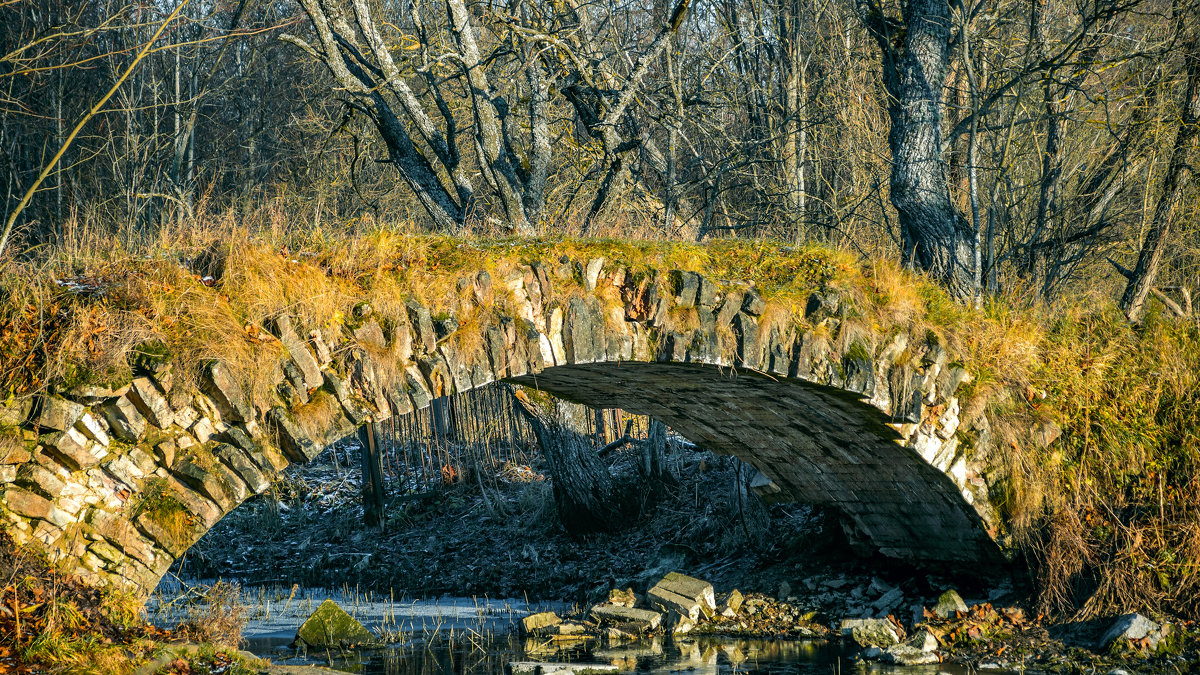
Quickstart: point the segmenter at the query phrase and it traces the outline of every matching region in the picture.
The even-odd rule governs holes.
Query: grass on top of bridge
[[[189,387],[202,363],[220,358],[241,378],[250,396],[268,397],[272,390],[264,364],[278,357],[281,346],[260,328],[268,318],[287,312],[304,329],[353,323],[355,307],[366,301],[381,318],[406,316],[405,301],[415,297],[438,311],[456,311],[465,336],[496,312],[512,313],[504,281],[521,264],[539,261],[553,271],[568,260],[555,284],[562,294],[586,293],[576,266],[599,256],[635,275],[679,269],[696,271],[725,286],[753,280],[770,305],[761,322],[792,321],[805,325],[804,302],[813,291],[836,292],[841,297],[842,319],[836,328],[816,327],[843,354],[855,345],[881,349],[883,340],[902,330],[941,344],[975,376],[961,395],[967,422],[988,418],[993,443],[994,495],[1040,586],[1045,610],[1094,614],[1119,607],[1200,614],[1200,360],[1200,326],[1151,310],[1141,326],[1129,326],[1111,301],[1090,296],[1069,304],[1029,306],[1004,297],[992,298],[979,311],[953,302],[938,286],[890,261],[861,260],[843,251],[750,240],[719,240],[704,244],[659,241],[475,238],[411,235],[381,229],[356,237],[314,234],[296,239],[229,227],[220,231],[188,232],[136,253],[104,241],[73,254],[57,253],[38,265],[13,263],[0,281],[0,403],[87,381],[120,384],[131,377],[129,355],[142,351],[170,355],[178,386]],[[482,269],[492,274],[496,300],[493,306],[476,307],[469,278]],[[1044,447],[1034,440],[1050,424],[1062,429],[1062,438]],[[604,302],[619,302],[612,287],[599,292]],[[0,432],[0,455],[13,436]]]

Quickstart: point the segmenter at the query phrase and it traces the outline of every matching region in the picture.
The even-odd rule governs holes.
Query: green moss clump
[[[163,340],[152,340],[141,343],[129,351],[127,358],[130,366],[137,371],[155,373],[169,365],[172,359],[172,351]]]

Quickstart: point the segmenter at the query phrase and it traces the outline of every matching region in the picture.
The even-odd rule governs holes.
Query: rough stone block
[[[292,361],[300,370],[303,376],[304,385],[309,391],[322,385],[323,379],[319,365],[304,340],[299,337],[295,331],[290,316],[282,314],[275,321],[275,325],[278,331],[280,340],[289,353]]]
[[[275,428],[278,438],[278,444],[292,462],[307,463],[320,454],[322,448],[306,435],[282,407],[274,407],[267,413],[268,422]]]
[[[34,423],[39,427],[61,431],[65,431],[72,428],[75,423],[86,410],[85,406],[57,396],[43,396],[40,401],[39,409]]]
[[[602,625],[606,626],[611,625],[628,632],[642,633],[654,630],[661,625],[662,617],[661,613],[648,610],[611,605],[598,605],[591,608],[590,613],[592,618]]]
[[[756,317],[744,312],[736,315],[733,320],[734,333],[737,339],[737,348],[736,357],[738,365],[746,368],[757,369],[760,365],[762,357],[762,347],[759,336],[760,330]]]
[[[167,400],[150,379],[145,377],[134,378],[128,396],[139,412],[148,422],[161,429],[168,429],[175,421],[175,415]]]
[[[181,461],[171,468],[171,473],[176,476],[186,485],[198,490],[219,506],[225,511],[231,510],[234,505],[233,498],[220,475],[212,471],[207,470],[189,461]]]
[[[384,349],[387,344],[382,328],[374,318],[370,318],[364,323],[358,327],[353,329],[352,333],[357,341],[364,345],[368,345],[377,349]]]
[[[842,621],[841,628],[841,634],[850,638],[861,647],[875,647],[883,649],[899,643],[899,636],[894,625],[888,619],[850,619]]]
[[[657,593],[673,593],[699,605],[706,615],[711,616],[716,610],[717,606],[713,586],[708,582],[676,572],[669,572],[657,584],[648,591],[648,596],[653,596]]]
[[[249,457],[242,451],[229,444],[219,444],[213,449],[213,453],[233,471],[240,477],[252,493],[261,494],[269,488],[270,482],[262,472]]]
[[[108,454],[104,447],[91,441],[76,428],[72,427],[66,431],[52,435],[43,439],[45,446],[71,470],[79,470],[88,468],[95,465]]]
[[[674,613],[695,623],[701,616],[701,602],[685,597],[666,589],[656,586],[648,591],[647,598],[651,605],[666,613]]]
[[[331,600],[327,598],[318,608],[301,626],[297,632],[296,641],[301,642],[313,648],[340,648],[373,643],[378,641],[362,624],[352,617]]]
[[[110,441],[106,429],[106,425],[101,419],[94,416],[89,412],[85,412],[76,423],[75,428],[82,432],[84,435],[102,446],[107,447]]]
[[[248,421],[253,418],[253,411],[247,404],[242,390],[225,364],[215,361],[210,363],[204,368],[200,382],[200,389],[218,406],[218,411],[223,417],[236,422],[241,421]]]
[[[428,309],[411,299],[406,305],[409,321],[415,333],[415,346],[427,354],[432,354],[436,348],[437,339],[431,315]]]
[[[3,491],[3,502],[5,509],[24,517],[47,520],[53,505],[49,500],[32,492],[14,486],[10,486]]]
[[[524,617],[521,622],[521,630],[523,635],[542,635],[546,633],[546,629],[557,626],[563,622],[554,612],[541,612]]]
[[[751,288],[744,295],[741,308],[743,312],[756,317],[761,315],[766,309],[766,303],[755,289]]]
[[[26,487],[49,499],[54,499],[62,493],[65,486],[65,481],[44,467],[34,462],[30,462],[21,466],[16,470],[15,477],[16,484]]]
[[[114,436],[127,443],[137,443],[145,433],[146,421],[127,396],[122,396],[104,403],[100,409]]]

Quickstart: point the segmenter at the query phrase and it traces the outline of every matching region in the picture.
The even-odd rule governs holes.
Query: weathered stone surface
[[[637,597],[631,588],[625,590],[615,589],[610,590],[608,599],[609,604],[627,607],[635,607],[637,603]]]
[[[323,449],[306,435],[282,407],[276,407],[269,411],[267,417],[268,423],[274,427],[277,432],[280,446],[293,462],[307,463],[316,457]]]
[[[841,628],[841,633],[844,637],[848,637],[861,647],[877,647],[883,649],[899,643],[899,636],[894,625],[888,619],[851,619],[842,621]]]
[[[270,482],[247,454],[231,445],[227,444],[218,444],[213,450],[213,454],[217,457],[236,473],[253,494],[261,494],[269,488]]]
[[[718,614],[727,617],[733,617],[737,616],[741,609],[744,599],[743,595],[739,590],[735,589],[729,593],[718,599]]]
[[[406,305],[409,321],[415,332],[416,344],[413,346],[428,354],[432,354],[436,348],[437,337],[430,311],[425,307],[414,301],[409,301]]]
[[[648,610],[611,605],[598,605],[591,608],[590,613],[592,618],[602,625],[607,626],[611,625],[628,632],[641,633],[653,630],[660,627],[663,617],[661,613]]]
[[[48,519],[50,513],[54,506],[48,499],[29,491],[11,486],[3,491],[3,508],[10,511],[29,518],[42,519]]]
[[[215,402],[222,417],[234,422],[244,422],[253,419],[253,411],[247,403],[243,391],[226,365],[218,361],[212,361],[204,368],[200,382],[201,390]]]
[[[127,443],[135,443],[140,441],[145,432],[146,426],[146,420],[138,411],[136,407],[127,396],[121,396],[103,404],[100,409],[114,436]]]
[[[214,470],[207,470],[189,461],[180,461],[171,468],[171,472],[187,485],[200,491],[209,499],[216,503],[225,511],[232,509],[234,495],[230,494],[231,489]]]
[[[1100,640],[1100,647],[1106,649],[1110,648],[1119,641],[1131,642],[1145,640],[1149,643],[1148,646],[1152,649],[1156,648],[1162,636],[1162,627],[1152,620],[1138,613],[1130,613],[1121,616],[1116,619]]]
[[[936,653],[923,651],[905,644],[891,646],[884,650],[879,658],[882,662],[905,666],[911,666],[938,663],[941,661]]]
[[[542,635],[547,628],[555,627],[563,622],[554,612],[541,612],[524,617],[521,622],[521,630],[523,635]]]
[[[655,585],[647,594],[647,598],[651,605],[665,613],[673,612],[695,623],[701,616],[701,602],[683,596]]]
[[[297,631],[296,640],[312,648],[335,648],[376,643],[378,639],[360,623],[330,599],[326,599],[318,608],[301,626]]]
[[[174,423],[175,419],[174,412],[165,397],[148,377],[140,377],[134,379],[128,395],[129,399],[145,419],[155,426],[161,429],[166,429]]]
[[[287,350],[292,361],[300,370],[303,376],[304,385],[309,391],[318,387],[324,382],[321,370],[313,354],[309,349],[306,343],[296,332],[293,326],[291,318],[284,314],[276,318],[275,325],[279,334],[279,339]]]
[[[95,465],[108,454],[104,447],[91,441],[75,427],[70,427],[65,431],[43,438],[43,443],[72,470],[79,470],[88,468]]]
[[[370,318],[361,325],[353,329],[352,332],[356,340],[363,344],[377,349],[381,349],[385,348],[387,343],[382,329],[379,324],[374,318]]]
[[[956,590],[951,589],[944,592],[940,595],[937,603],[932,612],[942,618],[950,618],[954,616],[956,612],[968,612],[968,607]]]
[[[57,396],[43,396],[40,401],[38,414],[35,421],[36,425],[43,428],[64,431],[71,429],[79,418],[86,410],[85,406]]]
[[[21,466],[16,470],[15,477],[16,484],[30,489],[48,499],[55,499],[62,493],[65,486],[64,479],[42,466],[34,462],[30,462]]]
[[[109,445],[109,438],[106,429],[106,424],[102,421],[94,416],[89,412],[84,412],[76,423],[75,427],[91,440],[105,447]]]

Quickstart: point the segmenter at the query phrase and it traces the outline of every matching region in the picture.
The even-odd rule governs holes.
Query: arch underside
[[[775,482],[787,496],[797,501],[835,507],[852,520],[858,533],[890,558],[947,563],[997,563],[1002,559],[998,547],[986,533],[983,523],[950,478],[900,443],[886,416],[851,392],[796,379],[774,377],[750,371],[699,364],[628,362],[604,362],[550,367],[538,374],[513,377],[510,381],[537,388],[562,398],[601,408],[618,408],[658,418],[688,439],[711,450],[740,457]]]

